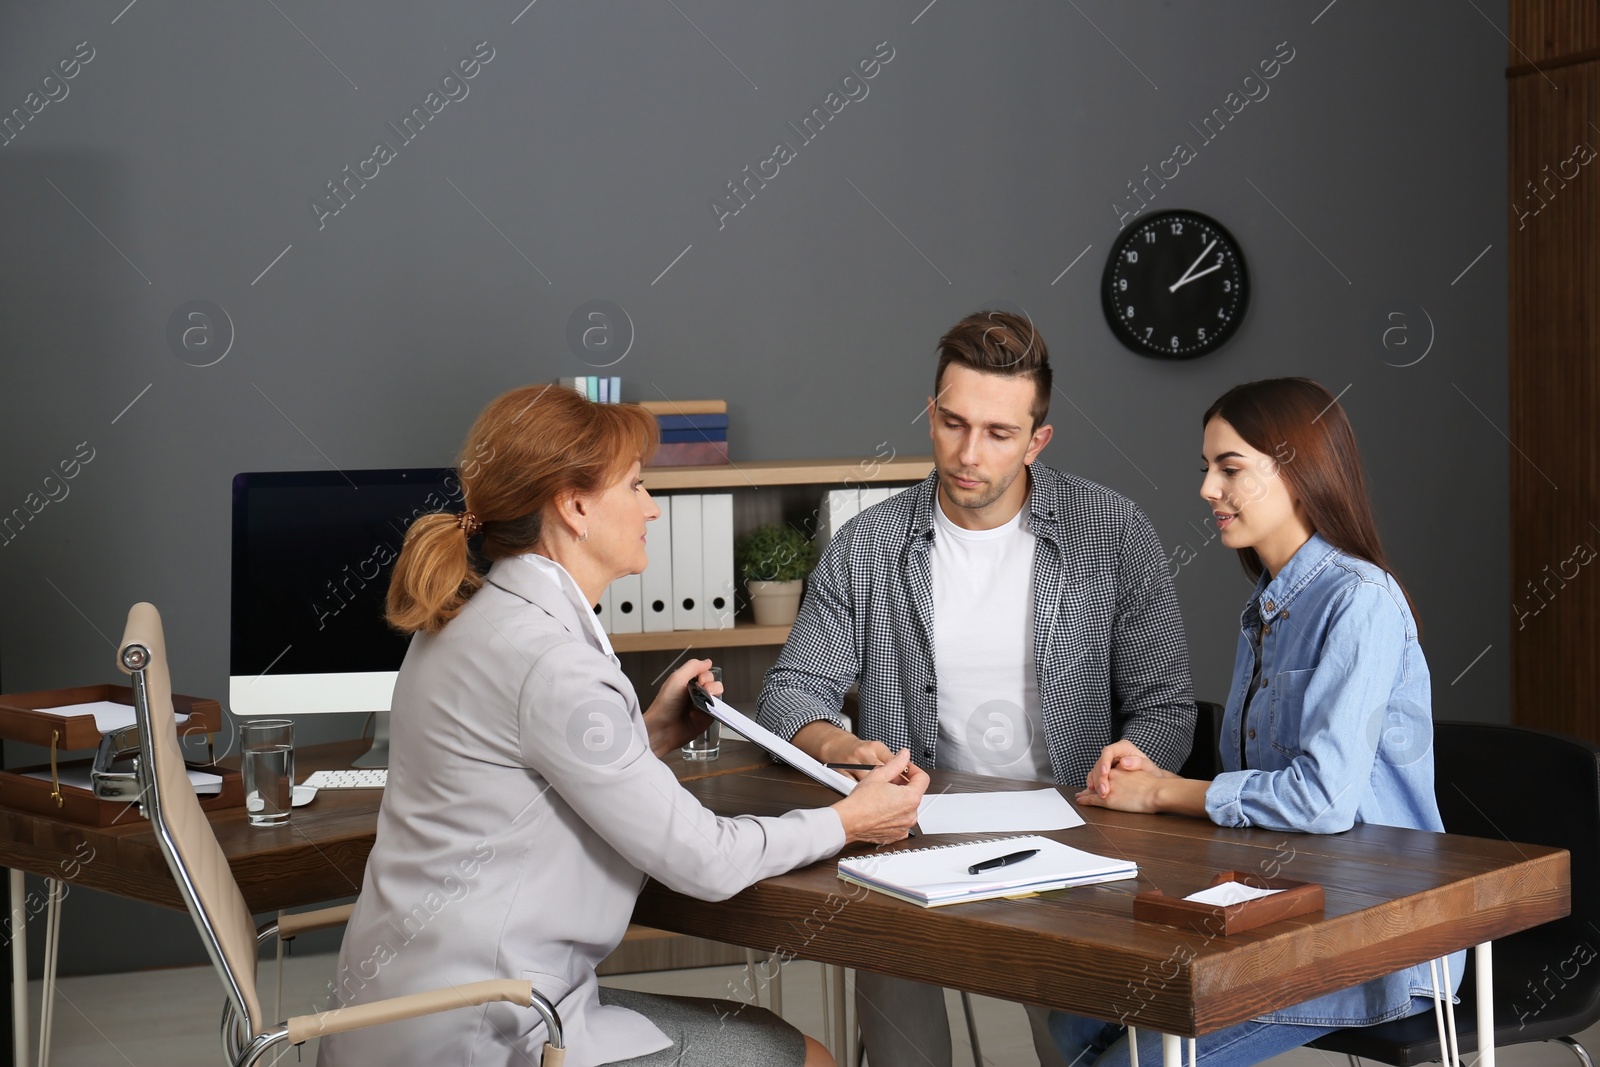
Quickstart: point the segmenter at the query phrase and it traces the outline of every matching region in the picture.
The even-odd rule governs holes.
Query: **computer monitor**
[[[460,483],[453,468],[403,469],[241,473],[233,479],[231,635],[229,700],[232,713],[244,717],[342,712],[378,712],[373,749],[356,761],[357,766],[387,766],[388,712],[397,675],[410,639],[389,629],[383,614],[390,576],[411,520],[426,513],[464,509]]]

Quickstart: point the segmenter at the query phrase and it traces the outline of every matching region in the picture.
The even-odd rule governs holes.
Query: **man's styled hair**
[[[1035,385],[1035,397],[1031,409],[1034,431],[1043,424],[1048,412],[1053,376],[1043,338],[1029,319],[1007,311],[985,309],[961,320],[942,337],[938,346],[939,358],[935,382],[935,398],[941,395],[943,373],[952,362],[982,373],[1011,377],[1030,377]]]

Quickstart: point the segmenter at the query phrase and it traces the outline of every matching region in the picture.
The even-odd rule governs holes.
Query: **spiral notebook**
[[[1092,854],[1041,836],[1030,835],[859,856],[838,861],[838,878],[925,907],[1029,894],[1067,887],[1136,877],[1138,869],[1133,861]],[[1029,858],[974,875],[969,873],[969,867],[1026,850],[1038,850]]]

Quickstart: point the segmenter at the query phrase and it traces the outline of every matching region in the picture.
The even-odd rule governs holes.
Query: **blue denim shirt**
[[[1223,772],[1206,791],[1206,811],[1218,825],[1335,834],[1362,822],[1443,832],[1434,792],[1430,677],[1407,601],[1397,582],[1381,568],[1336,549],[1314,533],[1274,578],[1264,573],[1241,616],[1241,633],[1222,731]],[[1372,1024],[1413,1014],[1412,995],[1432,996],[1428,964],[1421,965],[1267,1015],[1264,1021],[1343,1026]],[[1452,994],[1462,975],[1465,952],[1450,956]]]

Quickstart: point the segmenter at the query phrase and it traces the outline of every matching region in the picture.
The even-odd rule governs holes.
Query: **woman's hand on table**
[[[1099,786],[1085,788],[1074,797],[1082,805],[1136,813],[1172,813],[1207,818],[1205,802],[1209,782],[1182,778],[1158,767],[1151,770],[1126,770],[1119,764],[1101,777]]]
[[[862,778],[849,796],[833,805],[844,827],[847,843],[860,841],[878,844],[888,844],[903,839],[917,820],[919,803],[929,784],[928,774],[911,762],[909,750],[902,749]]]
[[[704,732],[713,720],[709,715],[695,707],[689,695],[688,686],[691,681],[696,681],[712,695],[720,697],[724,690],[723,683],[716,680],[710,671],[713,662],[707,658],[687,661],[669,675],[658,691],[657,697],[643,716],[649,734],[651,747],[656,756],[662,758]]]
[[[1148,757],[1131,741],[1121,740],[1103,748],[1100,756],[1088,774],[1085,791],[1098,794],[1102,798],[1107,798],[1111,785],[1111,773],[1116,770],[1144,772],[1154,778],[1175,777]]]

